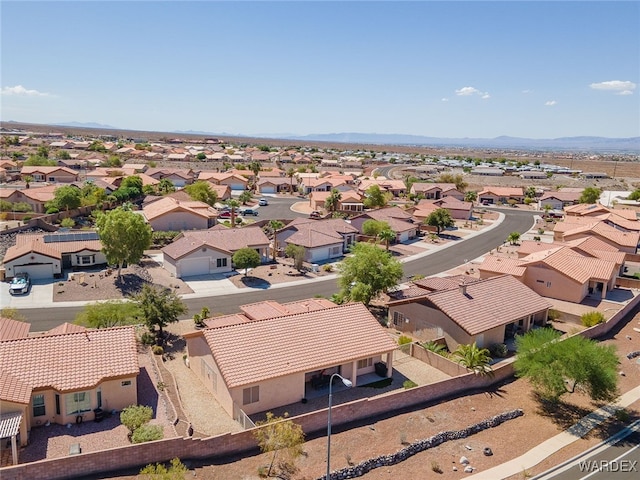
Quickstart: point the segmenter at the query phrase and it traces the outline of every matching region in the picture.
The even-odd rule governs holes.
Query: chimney
[[[463,283],[460,283],[459,286],[460,293],[463,295],[466,295],[467,293],[467,285]]]

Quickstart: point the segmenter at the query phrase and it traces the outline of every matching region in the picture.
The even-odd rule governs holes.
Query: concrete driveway
[[[44,306],[50,306],[52,302],[54,279],[43,279],[41,280],[32,280],[32,284],[31,288],[27,294],[13,295],[9,294],[9,283],[4,281],[1,285],[0,294],[0,306],[3,308],[14,308],[18,309],[27,308],[38,308]]]

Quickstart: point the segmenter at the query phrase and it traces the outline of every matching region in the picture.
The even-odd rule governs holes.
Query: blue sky
[[[579,136],[631,137],[640,135],[640,2],[413,1],[409,2],[243,2],[195,2],[113,1],[37,2],[1,0],[1,119],[36,123],[95,122],[126,129],[162,131],[195,130],[229,134],[394,133],[456,138],[465,137],[491,138],[502,135],[536,138]]]

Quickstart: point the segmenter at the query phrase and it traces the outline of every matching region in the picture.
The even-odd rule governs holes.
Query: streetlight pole
[[[343,377],[339,373],[335,373],[331,375],[329,383],[328,413],[327,436],[327,462],[326,475],[325,480],[330,480],[330,451],[331,429],[331,419],[332,397],[332,385],[334,377],[340,378],[343,384],[348,388],[352,387],[353,383],[349,380]]]

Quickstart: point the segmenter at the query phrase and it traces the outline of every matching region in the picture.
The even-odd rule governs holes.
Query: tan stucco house
[[[23,166],[20,173],[23,180],[27,177],[31,177],[34,182],[68,183],[79,181],[79,172],[65,167],[53,166]]]
[[[218,213],[214,208],[203,202],[191,200],[186,201],[167,196],[143,206],[142,212],[147,221],[155,231],[201,230],[209,228],[216,224]]]
[[[232,257],[237,250],[244,248],[253,248],[259,253],[263,263],[269,260],[269,240],[260,227],[229,228],[218,225],[209,230],[187,231],[180,233],[173,242],[162,249],[163,257],[163,267],[173,276],[180,278],[191,276],[230,272],[233,270]]]
[[[541,324],[546,321],[551,303],[509,275],[502,276],[481,280],[465,278],[458,278],[449,282],[439,280],[434,288],[428,279],[416,283],[406,291],[402,290],[392,295],[388,303],[389,311],[389,325],[398,330],[426,335],[422,340],[434,340],[443,337],[450,351],[455,350],[458,345],[475,343],[480,347],[488,347],[494,344],[504,343],[517,332],[526,332],[535,324]]]
[[[332,259],[342,257],[356,240],[358,230],[343,219],[326,219],[320,220],[297,218],[276,233],[278,248],[284,250],[290,244],[301,246],[305,248],[305,261],[313,263],[322,262]]]
[[[397,345],[363,304],[353,303],[338,306],[325,299],[308,299],[288,304],[268,302],[242,306],[240,314],[208,319],[206,329],[185,334],[190,367],[226,411],[236,419],[242,410],[249,415],[301,401],[313,387],[312,378],[321,373],[325,375],[339,373],[357,386],[359,376],[375,372],[375,363],[386,362],[388,376],[392,375],[393,352]]]
[[[64,424],[93,420],[99,410],[120,410],[137,402],[137,379],[139,368],[134,326],[99,329],[87,329],[75,325],[61,326],[42,335],[28,336],[28,332],[17,332],[20,327],[12,327],[10,319],[0,318],[0,404],[2,428],[13,427],[12,442],[19,436],[19,445],[27,445],[30,429],[51,423]]]

